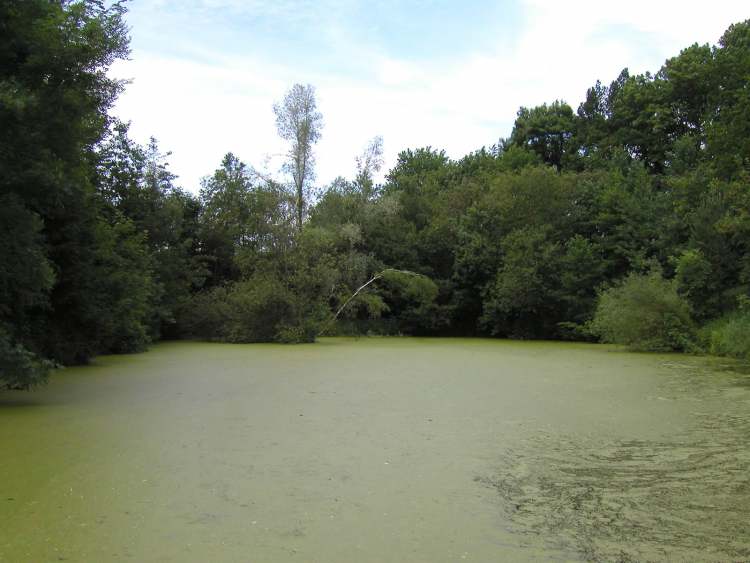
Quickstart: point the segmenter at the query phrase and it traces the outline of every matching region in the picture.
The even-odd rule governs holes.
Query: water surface
[[[164,343],[145,354],[102,358],[89,367],[60,370],[48,386],[32,393],[0,393],[0,561],[337,561],[660,560],[726,561],[750,559],[750,378],[738,365],[722,360],[672,355],[630,354],[608,346],[487,340],[379,338],[375,339],[329,339],[303,346]]]

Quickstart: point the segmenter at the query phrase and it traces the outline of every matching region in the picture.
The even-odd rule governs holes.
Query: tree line
[[[621,342],[640,349],[700,351],[748,357],[750,345],[750,20],[732,25],[715,46],[694,44],[666,62],[656,74],[631,75],[626,69],[608,86],[596,81],[576,111],[563,101],[519,110],[510,137],[455,161],[431,147],[403,151],[381,184],[373,180],[382,163],[382,139],[375,137],[353,165],[350,178],[340,177],[313,197],[314,145],[323,130],[312,86],[295,85],[274,108],[279,134],[289,142],[286,183],[264,176],[229,152],[195,195],[179,187],[156,140],[143,147],[128,137],[128,127],[107,114],[124,84],[107,76],[107,67],[129,53],[124,3],[32,0],[0,3],[0,291],[0,387],[25,388],[42,381],[53,366],[83,363],[98,354],[140,351],[159,338],[195,338],[236,342],[310,342],[323,330],[340,334],[475,335]],[[379,272],[383,275],[351,301],[332,326],[329,321],[354,292]]]

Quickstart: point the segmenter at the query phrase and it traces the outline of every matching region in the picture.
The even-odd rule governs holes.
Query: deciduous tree
[[[294,183],[297,229],[301,231],[310,184],[314,178],[314,161],[313,146],[320,138],[322,126],[322,114],[318,111],[314,87],[310,85],[295,84],[287,93],[281,102],[273,105],[278,133],[282,138],[290,143],[285,169],[291,174]]]

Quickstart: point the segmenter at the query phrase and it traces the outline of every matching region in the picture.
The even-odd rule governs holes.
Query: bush
[[[707,351],[712,354],[722,356],[727,356],[742,359],[750,359],[750,310],[740,309],[708,324],[701,332],[702,340]]]
[[[49,372],[54,366],[52,362],[40,358],[20,344],[13,342],[9,334],[0,327],[0,389],[27,389],[46,382]]]
[[[246,281],[236,283],[194,296],[180,316],[181,332],[187,336],[236,343],[267,342],[281,342],[286,343],[314,341],[322,322],[327,317],[327,309],[306,296],[296,294],[274,277],[263,275],[256,275]]]
[[[251,342],[271,342],[275,341],[282,326],[287,327],[294,326],[295,306],[293,297],[283,286],[273,279],[257,276],[245,281],[234,284],[228,294],[229,316],[225,329],[227,341],[240,343]]]
[[[389,331],[389,324],[395,327],[396,333],[415,334],[428,334],[447,322],[445,312],[435,302],[439,292],[439,288],[432,279],[423,275],[416,275],[412,272],[388,269],[384,271],[381,283],[377,291],[382,301],[383,307],[376,315],[385,314],[384,322],[379,323],[382,330]]]
[[[626,345],[635,350],[648,351],[691,351],[696,349],[696,329],[691,317],[691,311],[688,302],[677,293],[674,283],[666,280],[656,271],[649,274],[630,274],[621,284],[600,293],[597,308],[593,319],[588,325],[588,330],[605,342]]]

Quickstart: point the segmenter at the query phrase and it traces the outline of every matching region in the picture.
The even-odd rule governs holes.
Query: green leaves
[[[559,171],[563,168],[574,168],[577,157],[576,132],[576,121],[574,113],[569,105],[560,101],[556,101],[549,105],[545,104],[532,108],[520,107],[511,136],[510,142],[520,147],[524,147],[537,154],[543,162],[554,167]]]
[[[107,66],[128,53],[128,40],[121,4],[108,7],[96,1],[60,2],[34,1],[0,3],[0,125],[0,230],[8,232],[1,262],[10,265],[0,273],[0,290],[4,305],[0,312],[9,354],[32,382],[47,364],[38,357],[49,357],[66,362],[86,361],[90,355],[111,347],[103,327],[110,326],[112,309],[127,311],[121,326],[128,326],[128,334],[139,333],[144,312],[129,292],[141,283],[123,283],[119,280],[135,267],[134,278],[150,278],[149,267],[140,258],[144,242],[133,232],[121,231],[122,225],[108,211],[95,186],[97,178],[95,147],[103,138],[109,118],[107,112],[123,84],[107,76]],[[107,283],[123,287],[121,292],[107,294]],[[118,242],[111,245],[108,229]]]
[[[46,382],[50,371],[54,367],[54,363],[41,358],[14,340],[1,324],[0,327],[0,391],[6,389],[25,390]]]
[[[626,345],[635,350],[652,351],[690,351],[696,349],[696,327],[691,317],[689,304],[677,293],[675,284],[662,278],[658,271],[647,274],[631,274],[620,284],[601,293],[595,315],[588,327],[591,332],[606,342]]]

